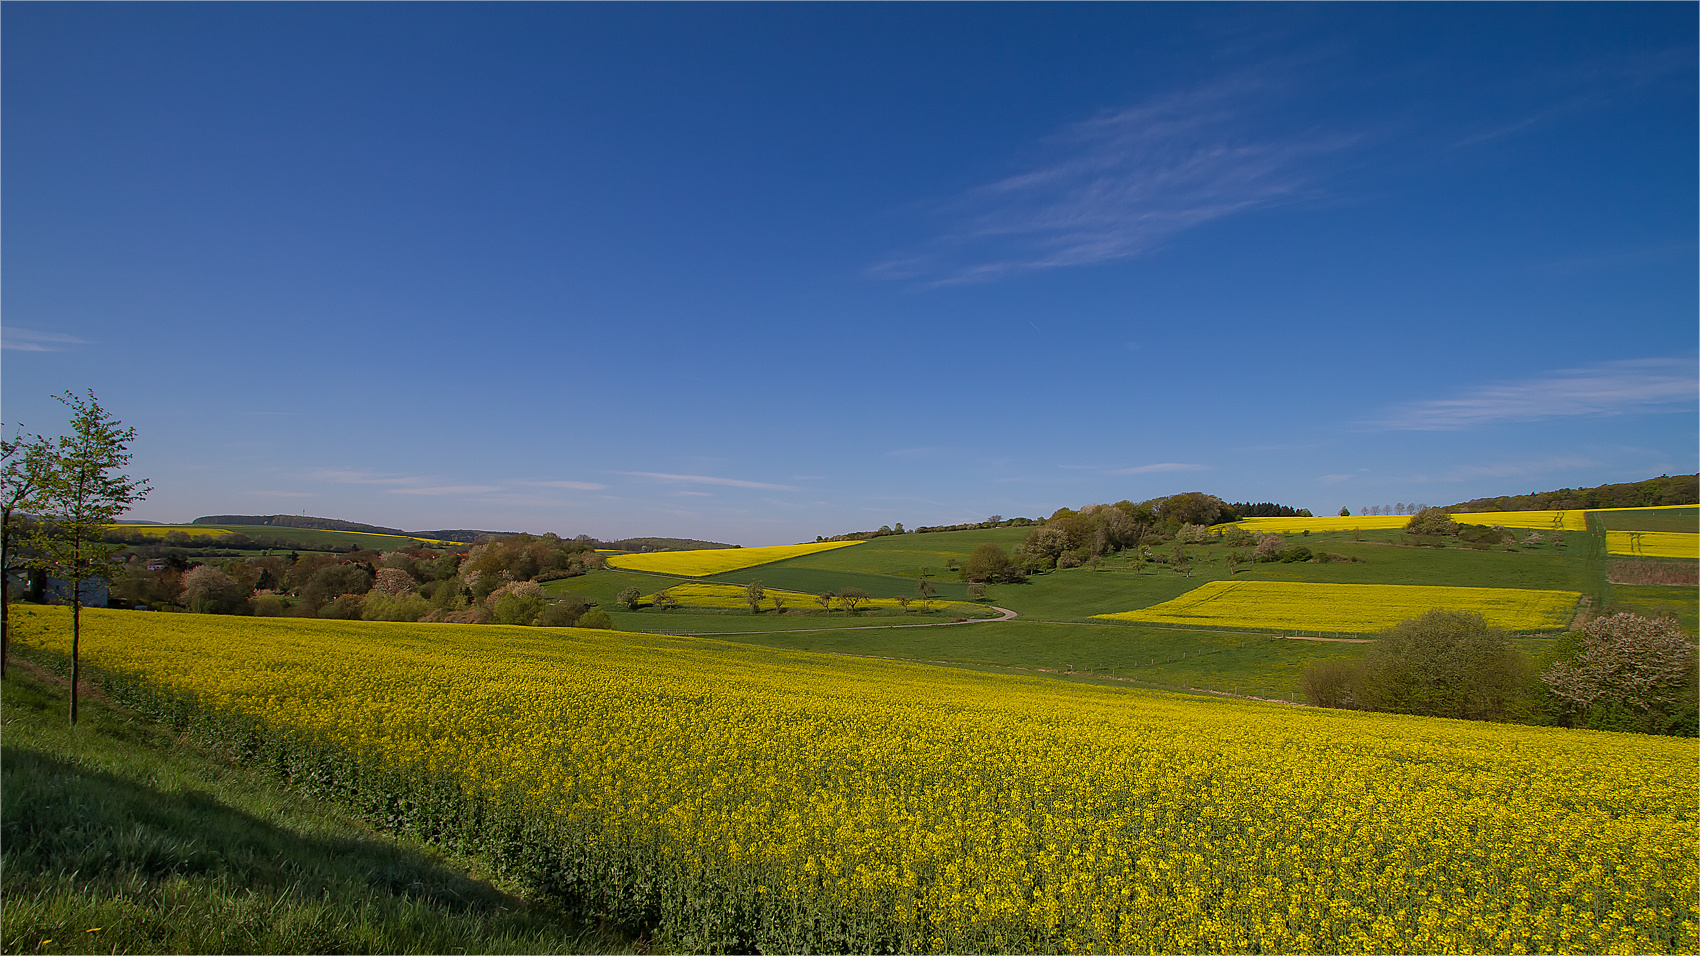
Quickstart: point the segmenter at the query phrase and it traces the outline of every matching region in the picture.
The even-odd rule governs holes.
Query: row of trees
[[[34,568],[63,582],[72,608],[72,636],[69,721],[77,723],[80,673],[80,612],[88,583],[110,581],[116,569],[113,558],[119,546],[104,541],[105,527],[151,491],[148,482],[122,473],[132,457],[129,447],[136,433],[106,412],[90,389],[83,398],[69,391],[55,397],[70,410],[70,433],[53,439],[21,433],[12,439],[0,439],[0,573],[0,677],[4,677],[9,648],[11,578],[16,573]],[[32,516],[26,540],[19,541],[25,515]]]
[[[195,612],[379,620],[533,623],[551,603],[542,597],[541,583],[579,575],[602,565],[602,558],[588,543],[549,535],[510,534],[458,552],[417,544],[386,553],[362,550],[348,553],[269,555],[191,563],[180,552],[151,560],[134,553],[116,576],[112,599],[123,606]],[[564,600],[565,608],[586,605],[587,601]],[[529,607],[536,611],[523,621],[520,609]]]
[[[1479,614],[1435,610],[1385,631],[1360,659],[1313,662],[1301,677],[1301,689],[1313,705],[1456,718],[1695,736],[1700,713],[1696,707],[1697,648],[1674,621],[1623,613],[1597,618],[1568,634],[1540,658],[1530,659],[1511,642],[1509,633],[1489,626]]]

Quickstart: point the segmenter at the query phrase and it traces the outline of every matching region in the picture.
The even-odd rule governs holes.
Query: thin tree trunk
[[[78,712],[79,648],[80,628],[80,582],[73,582],[72,602],[73,614],[73,640],[71,657],[69,721],[73,727],[77,722]]]

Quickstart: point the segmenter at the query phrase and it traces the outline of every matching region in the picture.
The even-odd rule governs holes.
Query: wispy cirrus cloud
[[[461,496],[490,494],[501,490],[500,486],[492,485],[440,485],[434,486],[398,487],[386,489],[386,493],[393,494],[432,496]]]
[[[793,491],[798,490],[793,486],[781,484],[759,482],[711,476],[645,472],[616,472],[617,474],[666,482],[709,485],[766,490]]]
[[[1177,233],[1223,217],[1319,195],[1319,159],[1355,145],[1360,136],[1330,132],[1258,133],[1271,84],[1248,78],[1233,78],[1197,89],[1169,94],[1077,123],[1051,139],[1050,160],[941,204],[947,229],[923,249],[879,263],[870,270],[872,276],[947,284],[992,280],[1013,274],[1132,258],[1148,252]]]
[[[605,490],[608,486],[604,484],[593,482],[569,480],[544,480],[542,481],[519,481],[514,484],[531,487],[552,488],[569,490],[590,491],[598,491]]]
[[[422,484],[427,480],[423,477],[390,475],[350,469],[318,469],[309,473],[308,477],[315,480],[344,484],[379,485],[405,486]]]
[[[1165,462],[1112,470],[1107,473],[1114,475],[1136,475],[1195,471],[1208,470],[1209,466],[1193,463]]]
[[[1409,403],[1393,407],[1382,417],[1365,422],[1366,426],[1394,430],[1434,431],[1462,429],[1485,425],[1578,416],[1607,416],[1639,411],[1668,411],[1695,408],[1700,384],[1696,358],[1651,358],[1606,363],[1584,368],[1559,370],[1538,377],[1488,385],[1466,391],[1456,397]]]
[[[8,325],[0,328],[0,349],[33,352],[51,352],[64,351],[83,345],[90,344],[86,340],[67,334],[34,330]]]

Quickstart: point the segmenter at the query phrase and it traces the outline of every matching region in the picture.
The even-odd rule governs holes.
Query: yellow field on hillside
[[[675,585],[640,599],[652,605],[661,593],[668,593],[683,607],[711,608],[715,609],[748,608],[746,587],[742,585],[700,582]],[[815,594],[775,588],[764,588],[763,608],[770,611],[775,607],[774,596],[782,597],[787,611],[818,611],[823,609]],[[925,601],[917,599],[910,602],[909,611],[946,611],[953,614],[978,615],[987,612],[983,605],[937,600]],[[858,604],[859,609],[877,608],[903,611],[903,605],[893,598],[869,597]],[[842,610],[842,603],[835,598],[829,604],[831,610]]]
[[[1700,534],[1676,532],[1657,532],[1607,531],[1608,553],[1615,555],[1629,555],[1671,558],[1700,559]]]
[[[86,658],[351,754],[310,765],[317,787],[358,787],[365,804],[407,811],[487,793],[499,820],[489,851],[584,887],[650,918],[657,948],[688,951],[1131,952],[1693,952],[1699,948],[1694,744],[1678,739],[1277,706],[632,633],[500,626],[394,624],[85,610],[83,644]],[[68,647],[68,613],[31,607],[19,613],[16,640],[37,647]],[[440,826],[464,827],[466,819],[444,811]]]
[[[1481,613],[1490,625],[1520,631],[1565,627],[1580,596],[1578,592],[1496,588],[1257,581],[1217,581],[1206,583],[1171,600],[1139,610],[1093,616],[1120,621],[1216,627],[1309,630],[1345,633],[1366,633],[1384,629],[1433,609]]]
[[[110,524],[103,526],[108,529],[140,534],[163,536],[172,532],[181,532],[194,536],[212,537],[230,533],[226,528],[202,525],[124,524]]]
[[[1454,521],[1463,524],[1474,524],[1523,529],[1542,530],[1587,531],[1584,510],[1547,510],[1543,511],[1525,511],[1458,513],[1452,515]]]
[[[690,577],[701,577],[738,570],[818,552],[861,544],[861,541],[836,541],[779,546],[626,554],[607,558],[607,565],[616,568]]]
[[[234,533],[248,533],[239,529],[245,526],[227,526],[192,524],[165,525],[161,524],[111,524],[103,526],[110,529],[161,537],[173,532],[183,532],[193,537],[214,537]],[[375,532],[296,528],[285,526],[264,526],[262,530],[282,536],[289,533],[357,535],[365,537],[388,538],[432,544],[466,546],[461,543],[408,535],[399,535]]]

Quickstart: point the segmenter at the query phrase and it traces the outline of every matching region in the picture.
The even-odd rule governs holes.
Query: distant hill
[[[660,537],[638,537],[609,542],[596,542],[606,549],[611,550],[646,552],[725,549],[741,547],[738,545],[691,539]]]
[[[1532,492],[1528,494],[1475,499],[1450,506],[1444,510],[1457,512],[1564,510],[1601,508],[1670,506],[1700,504],[1700,474],[1659,477],[1632,483],[1609,484],[1579,489],[1568,488],[1545,492]]]
[[[511,536],[520,532],[491,531],[468,529],[454,529],[450,530],[422,531],[404,532],[410,536],[463,543],[473,543],[482,538]]]
[[[191,524],[265,526],[381,534],[406,535],[410,533],[398,529],[322,517],[287,515],[214,515],[194,518]]]

